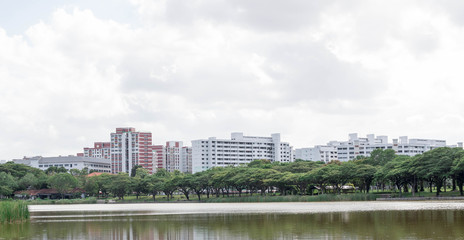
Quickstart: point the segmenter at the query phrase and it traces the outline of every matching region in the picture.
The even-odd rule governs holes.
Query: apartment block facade
[[[392,149],[399,155],[415,156],[439,147],[463,147],[462,143],[458,143],[457,145],[446,145],[446,140],[426,139],[417,139],[419,138],[410,139],[406,136],[402,136],[397,139],[393,139],[390,143],[387,136],[376,136],[373,134],[368,134],[365,138],[359,137],[357,133],[350,133],[348,141],[331,141],[325,146],[316,146],[312,148],[295,149],[295,158],[310,161],[321,161],[322,158],[324,162],[333,160],[346,161],[352,160],[359,156],[363,156],[367,157],[376,149]]]
[[[166,149],[164,145],[155,145],[151,148],[153,155],[153,159],[155,167],[155,168],[160,169],[166,169]]]
[[[150,174],[154,172],[153,157],[152,134],[149,132],[137,132],[135,128],[116,128],[116,132],[111,133],[111,161],[112,173],[124,172],[129,173],[134,165],[140,165],[144,168],[147,169]]]
[[[192,151],[190,147],[184,146],[182,141],[168,141],[165,146],[159,145],[153,146],[154,161],[158,168],[163,168],[170,172],[173,172],[177,170],[181,172],[192,172]]]
[[[204,171],[213,167],[223,167],[233,165],[238,165],[245,164],[257,159],[265,159],[274,162],[289,162],[293,161],[292,148],[287,142],[281,142],[280,135],[279,133],[273,134],[269,137],[265,137],[243,136],[242,132],[231,133],[231,139],[217,139],[214,137],[192,141],[192,172],[194,173]]]
[[[331,161],[338,160],[338,151],[337,147],[333,146],[323,145],[318,145],[312,148],[305,148],[295,149],[294,154],[294,158],[309,161],[321,161],[327,163]]]
[[[190,147],[185,146],[183,147],[182,148],[182,159],[180,167],[180,171],[192,173],[192,148]]]
[[[95,141],[93,149],[88,147],[84,148],[84,151],[82,156],[86,157],[90,157],[107,159],[111,159],[111,142],[96,142]]]

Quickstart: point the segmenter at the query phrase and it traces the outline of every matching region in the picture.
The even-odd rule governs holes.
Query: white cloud
[[[300,1],[275,2],[263,1],[192,1],[188,3],[177,1],[131,0],[134,7],[143,24],[139,25],[96,17],[91,9],[57,7],[48,21],[39,21],[21,35],[10,36],[0,27],[0,150],[0,158],[9,159],[29,155],[73,154],[94,141],[109,140],[109,134],[115,127],[130,126],[153,132],[155,143],[160,144],[167,140],[189,140],[211,136],[227,137],[232,130],[260,136],[281,131],[283,139],[299,147],[321,144],[334,139],[345,139],[348,132],[373,133],[392,136],[407,135],[414,137],[444,138],[452,142],[462,140],[462,128],[464,99],[461,95],[463,70],[460,65],[464,50],[464,30],[460,19],[453,7],[460,4],[452,0],[442,4],[431,2],[378,1],[366,2],[327,1],[323,3]]]

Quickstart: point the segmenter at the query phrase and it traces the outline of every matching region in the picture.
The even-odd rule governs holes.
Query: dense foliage
[[[8,163],[0,165],[0,196],[11,197],[14,191],[27,189],[56,188],[62,195],[76,187],[82,188],[89,196],[106,197],[111,195],[122,199],[127,195],[143,196],[151,195],[155,202],[156,196],[161,193],[169,199],[177,192],[184,195],[186,199],[190,200],[193,194],[200,201],[202,197],[235,195],[240,197],[245,193],[251,196],[255,194],[264,195],[307,195],[332,193],[339,194],[347,191],[368,193],[372,189],[385,189],[398,191],[400,195],[404,192],[416,193],[427,189],[436,191],[437,196],[449,187],[463,195],[464,173],[464,149],[441,147],[413,157],[398,155],[392,150],[377,149],[373,151],[370,157],[359,157],[351,161],[345,162],[335,161],[328,163],[305,161],[298,160],[291,163],[275,163],[264,160],[256,160],[246,165],[214,168],[193,174],[183,173],[177,171],[171,172],[162,169],[151,175],[144,169],[137,166],[133,168],[130,175],[126,173],[114,174],[103,174],[87,178],[88,171],[85,169],[81,171],[73,169],[68,173],[59,168],[53,168],[43,171],[20,164]]]

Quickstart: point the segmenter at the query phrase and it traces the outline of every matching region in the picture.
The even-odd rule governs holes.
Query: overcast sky
[[[323,144],[331,140],[346,140],[349,133],[388,135],[390,139],[405,135],[414,138],[445,139],[449,145],[464,140],[464,4],[461,0],[320,1],[218,0],[161,1],[143,0],[52,0],[36,1],[0,1],[0,160],[36,155],[49,156],[74,154],[97,141],[109,141],[110,133],[117,127],[129,126],[152,132],[154,145],[170,140],[180,140],[189,146],[191,140],[210,137],[229,138],[231,132],[242,132],[246,135],[267,136],[280,131],[282,139],[297,148]]]

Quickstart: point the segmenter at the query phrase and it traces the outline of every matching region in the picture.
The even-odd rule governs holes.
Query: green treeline
[[[377,149],[372,152],[370,157],[359,157],[351,161],[345,162],[334,161],[327,164],[321,162],[299,161],[288,163],[274,163],[264,160],[256,160],[246,165],[214,168],[193,174],[183,173],[176,171],[172,173],[162,169],[151,175],[144,169],[139,166],[133,167],[131,174],[121,173],[115,175],[107,174],[91,177],[87,177],[87,170],[79,171],[74,169],[69,172],[65,169],[53,168],[43,171],[19,164],[7,163],[0,166],[0,196],[11,197],[15,190],[53,188],[63,195],[77,187],[85,190],[87,195],[106,198],[112,196],[122,199],[127,195],[144,196],[151,196],[155,202],[157,195],[162,194],[172,199],[174,193],[182,193],[188,201],[193,196],[199,200],[213,196],[235,196],[240,197],[244,194],[251,196],[277,195],[282,196],[290,195],[339,194],[344,192],[347,186],[353,186],[351,191],[369,193],[371,187],[398,191],[400,195],[404,192],[411,192],[413,196],[420,191],[436,191],[437,196],[449,186],[463,195],[464,171],[464,149],[441,147],[413,157],[398,155],[391,149]]]

